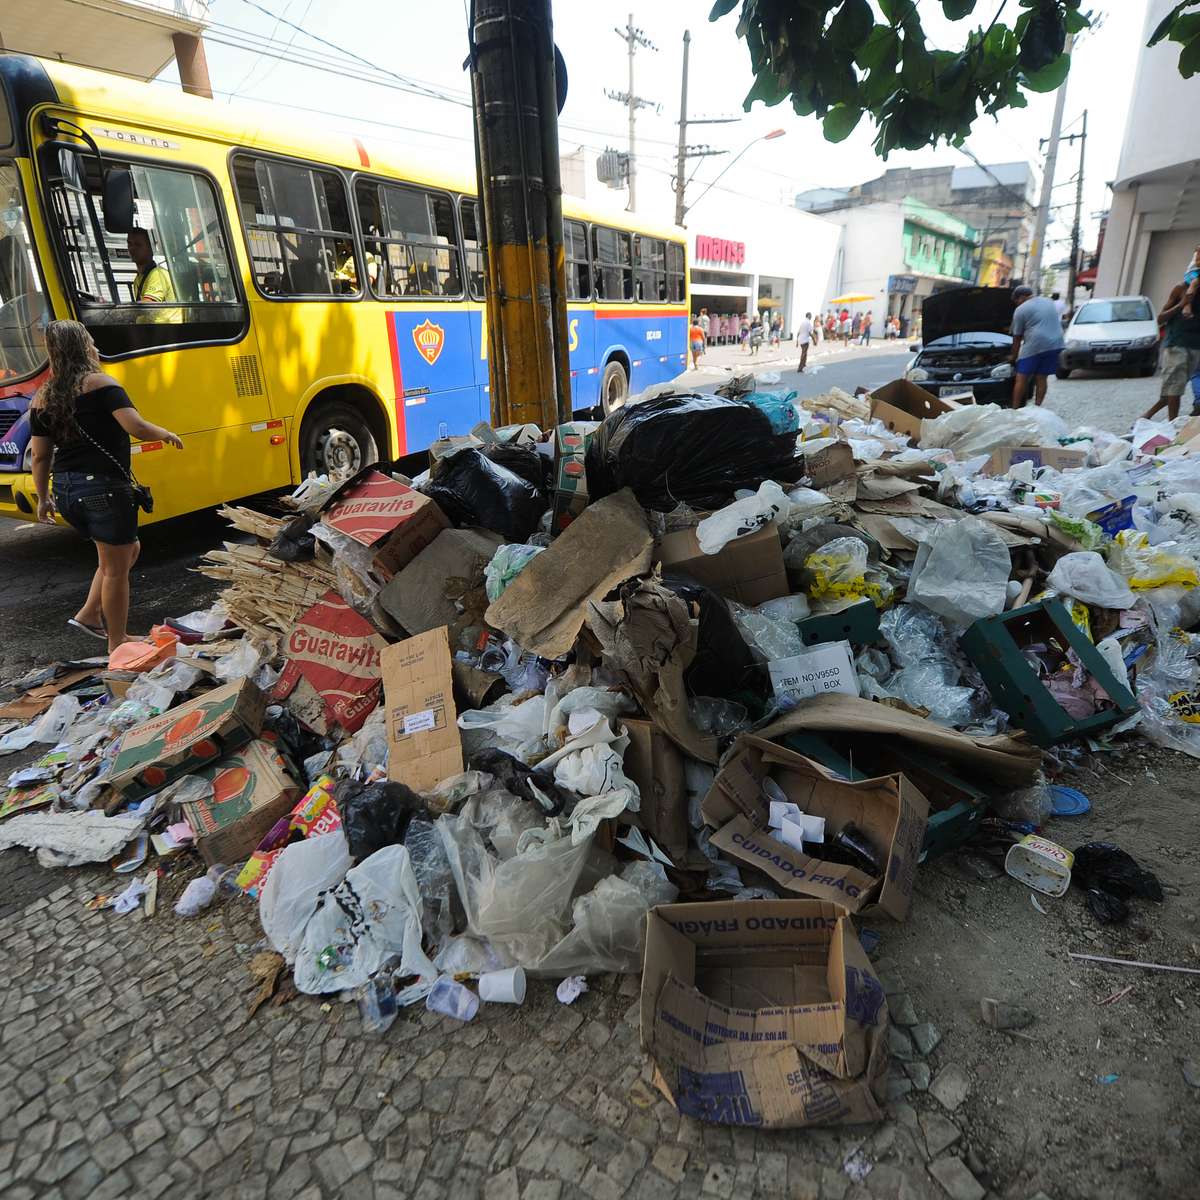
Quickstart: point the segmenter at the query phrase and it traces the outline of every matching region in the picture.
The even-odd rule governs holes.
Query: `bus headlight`
[[[22,471],[25,473],[32,473],[32,462],[33,458],[32,443],[29,444],[25,450],[22,462]]]

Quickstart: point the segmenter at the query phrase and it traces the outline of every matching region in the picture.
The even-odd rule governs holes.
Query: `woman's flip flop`
[[[74,618],[67,620],[67,624],[99,640],[107,640],[107,634],[103,626],[91,626]]]

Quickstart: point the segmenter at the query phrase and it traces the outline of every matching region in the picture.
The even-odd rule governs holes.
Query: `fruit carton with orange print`
[[[267,701],[265,694],[248,679],[221,686],[128,730],[121,739],[110,775],[106,808],[110,813],[128,801],[137,801],[154,793],[181,776],[218,761],[256,737],[261,730]]]
[[[385,582],[415,558],[450,522],[435,501],[373,468],[366,468],[334,493],[323,510],[322,523],[348,536],[363,546],[374,549],[374,565],[381,579]]]
[[[278,820],[289,812],[303,791],[289,765],[273,744],[263,740],[256,740],[218,763],[195,772],[196,776],[212,784],[212,798],[187,802],[182,806],[184,815],[196,836],[196,846],[207,863],[238,864],[247,859]]]

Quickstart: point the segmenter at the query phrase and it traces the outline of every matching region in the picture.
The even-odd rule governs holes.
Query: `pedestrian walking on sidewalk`
[[[706,344],[706,336],[704,328],[699,317],[693,317],[689,330],[689,346],[693,370],[698,369],[700,359],[704,356]]]
[[[83,605],[67,624],[107,643],[110,653],[125,642],[129,602],[129,574],[139,554],[138,500],[130,467],[130,437],[161,442],[182,450],[182,440],[174,433],[141,418],[123,387],[101,371],[96,347],[86,328],[76,321],[56,320],[46,326],[45,339],[50,375],[34,397],[30,410],[32,472],[38,500],[37,520],[53,524],[56,511],[71,526],[96,544],[99,563]]]
[[[869,348],[871,339],[871,329],[873,318],[873,313],[869,310],[865,315],[862,322],[860,334],[860,344]]]
[[[811,312],[806,312],[804,317],[799,323],[796,334],[796,343],[800,350],[800,359],[797,370],[801,373],[805,372],[810,345],[813,341],[815,331]]]
[[[1190,319],[1184,315],[1187,298],[1187,285],[1179,282],[1172,289],[1157,319],[1160,326],[1165,326],[1165,336],[1163,340],[1161,389],[1159,399],[1143,416],[1148,419],[1165,406],[1168,418],[1172,420],[1179,414],[1180,401],[1190,379],[1200,371],[1200,313],[1194,312]]]
[[[749,342],[751,357],[756,356],[763,343],[765,334],[763,324],[760,318],[756,315],[750,326],[749,333]]]

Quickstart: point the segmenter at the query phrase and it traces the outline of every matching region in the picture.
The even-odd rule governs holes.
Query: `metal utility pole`
[[[1025,282],[1040,293],[1043,251],[1050,210],[1051,198],[1067,90],[1067,80],[1057,89],[1050,138],[1040,140],[1039,146],[1049,144],[1046,158],[1039,205],[1037,210],[1033,246],[1029,259],[1029,277]],[[1074,34],[1069,34],[1064,47],[1064,53],[1071,54],[1074,42]]]
[[[676,172],[672,187],[676,194],[675,223],[682,227],[687,210],[685,199],[686,188],[691,179],[685,179],[685,163],[688,158],[699,158],[726,153],[728,151],[714,150],[706,145],[688,147],[687,142],[687,129],[689,124],[733,123],[739,121],[738,117],[720,118],[705,118],[689,121],[687,114],[687,95],[689,63],[690,31],[685,30],[683,37],[683,56],[679,129]]]
[[[471,0],[469,61],[474,115],[476,160],[485,247],[489,373],[492,424],[533,423],[545,430],[570,419],[571,409],[557,116],[559,88],[549,0]]]
[[[1087,132],[1087,109],[1082,114],[1082,128],[1080,134],[1071,136],[1073,141],[1076,135],[1080,142],[1079,164],[1076,185],[1076,194],[1075,211],[1072,232],[1072,246],[1068,290],[1068,312],[1073,314],[1075,307],[1075,294],[1079,265],[1084,174],[1084,167]]]
[[[636,116],[638,109],[645,107],[658,107],[654,102],[637,96],[635,90],[635,52],[640,47],[657,52],[658,48],[646,36],[644,31],[634,26],[632,13],[630,12],[626,28],[614,27],[614,31],[628,44],[628,90],[624,92],[606,91],[607,97],[628,106],[629,136],[628,188],[629,192],[628,212],[636,209],[636,154],[635,150],[636,128]]]

